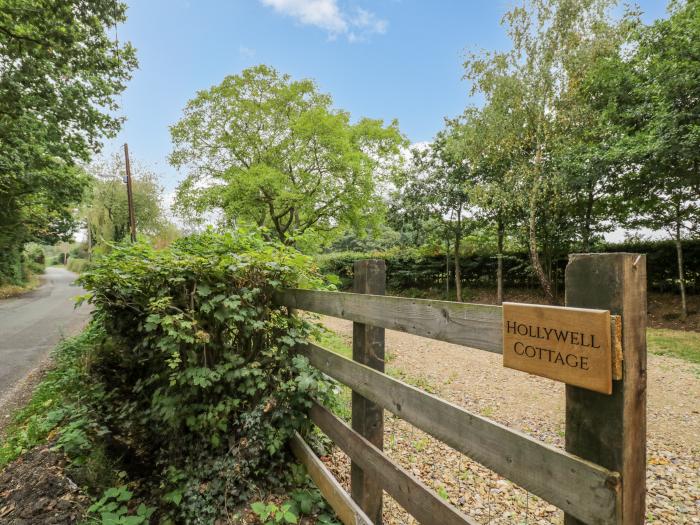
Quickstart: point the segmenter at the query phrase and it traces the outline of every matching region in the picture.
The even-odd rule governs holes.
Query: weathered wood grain
[[[400,417],[496,472],[589,524],[614,524],[617,501],[618,474],[482,417],[471,413],[437,397],[313,344],[309,344],[299,350],[308,357],[312,365]]]
[[[299,434],[295,432],[290,443],[291,448],[296,457],[306,468],[307,472],[344,525],[372,525],[371,521],[343,488],[323,463],[314,453]]]
[[[624,253],[604,254],[581,254],[571,255],[566,271],[566,306],[609,309],[613,314],[621,315],[622,329],[622,380],[613,381],[613,394],[608,396],[567,385],[566,390],[566,450],[621,473],[621,501],[616,523],[642,525],[645,520],[646,416],[646,259],[644,255]],[[565,515],[566,525],[577,525],[586,521],[577,516]]]
[[[353,322],[353,360],[381,372],[384,371],[385,336],[383,328],[359,322]],[[351,408],[352,414],[352,428],[379,449],[383,449],[384,426],[383,409],[357,392],[353,391]],[[370,518],[375,525],[381,525],[382,521],[383,496],[381,488],[374,477],[366,474],[356,462],[351,461],[351,492],[353,498]],[[384,260],[361,260],[354,263],[354,274],[353,289],[356,294],[373,294],[377,296],[385,295],[386,267]]]
[[[438,494],[393,462],[380,450],[319,404],[314,404],[310,411],[311,420],[327,435],[355,462],[367,473],[377,480],[379,485],[423,525],[477,525],[474,521],[443,500]]]
[[[497,306],[385,296],[338,292],[328,292],[290,289],[277,293],[274,297],[275,303],[292,308],[305,310],[375,326],[404,332],[497,353],[502,353],[502,316],[501,307]]]

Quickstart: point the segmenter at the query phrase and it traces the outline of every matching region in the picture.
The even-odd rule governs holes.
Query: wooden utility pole
[[[127,187],[128,207],[131,241],[136,243],[136,234],[135,213],[134,209],[132,187],[129,156],[127,143],[124,144],[125,166],[126,175],[125,180]]]

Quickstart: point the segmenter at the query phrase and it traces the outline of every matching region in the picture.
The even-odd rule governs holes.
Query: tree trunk
[[[448,237],[446,244],[446,300],[450,300],[450,270],[449,266],[450,252],[450,242]]]
[[[503,300],[503,255],[504,233],[505,226],[500,216],[499,216],[497,224],[497,304],[502,304]]]
[[[681,320],[684,321],[687,319],[687,310],[686,295],[684,274],[682,245],[680,231],[680,223],[677,222],[676,229],[675,243],[677,255],[678,270],[680,294],[681,294]]]
[[[91,225],[88,219],[87,224],[87,249],[88,261],[91,261],[92,257],[92,238]]]
[[[460,265],[460,234],[461,232],[459,228],[455,236],[454,251],[455,281],[456,302],[462,302],[461,270]]]
[[[588,197],[586,205],[586,209],[584,226],[583,237],[583,252],[586,253],[590,252],[591,237],[592,219],[593,208],[594,200],[594,195],[592,181],[588,181],[590,182],[588,190]]]
[[[529,235],[529,247],[531,263],[547,300],[551,304],[555,304],[555,298],[552,289],[552,285],[551,281],[548,277],[543,268],[539,257],[537,243],[536,218],[536,208],[533,196],[530,199]]]

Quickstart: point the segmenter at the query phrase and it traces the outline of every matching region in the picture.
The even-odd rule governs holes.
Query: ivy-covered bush
[[[221,512],[249,499],[257,488],[270,489],[284,480],[289,458],[286,444],[294,430],[304,432],[309,424],[306,413],[312,396],[328,401],[332,387],[300,356],[293,354],[293,346],[306,340],[312,326],[270,302],[275,288],[318,286],[320,282],[309,259],[289,247],[265,241],[257,231],[217,234],[210,231],[176,241],[169,248],[158,251],[144,244],[116,247],[79,278],[96,310],[95,316],[110,337],[94,355],[91,371],[105,387],[104,418],[113,435],[133,449],[145,470],[155,469],[162,498],[178,522],[211,523]]]

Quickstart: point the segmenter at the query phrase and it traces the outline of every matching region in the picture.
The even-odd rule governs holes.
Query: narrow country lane
[[[77,275],[62,268],[48,267],[43,278],[45,282],[37,289],[19,297],[0,301],[0,399],[18,381],[38,365],[50,350],[64,337],[75,334],[87,321],[91,308],[86,304],[75,310],[73,297],[85,293],[83,289],[72,284]]]

